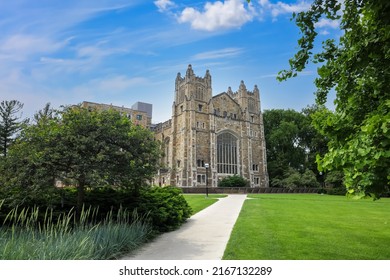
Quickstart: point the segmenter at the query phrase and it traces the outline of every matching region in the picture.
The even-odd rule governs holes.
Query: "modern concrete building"
[[[134,110],[139,111],[146,112],[151,119],[152,119],[152,117],[153,105],[148,103],[140,102],[135,102],[137,103],[133,104],[131,108]]]

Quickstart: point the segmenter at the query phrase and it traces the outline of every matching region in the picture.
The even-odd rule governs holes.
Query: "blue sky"
[[[175,78],[178,72],[184,73],[191,63],[196,75],[203,76],[208,68],[212,76],[213,96],[225,91],[230,85],[235,92],[242,79],[250,91],[257,84],[260,90],[263,110],[277,108],[299,110],[315,102],[313,81],[316,76],[315,66],[309,66],[299,77],[280,83],[275,78],[277,73],[288,67],[288,60],[296,53],[299,30],[290,19],[293,12],[306,11],[312,1],[291,1],[255,0],[249,5],[243,0],[207,1],[191,1],[161,0],[155,1],[131,0],[69,0],[65,1],[47,0],[0,0],[0,100],[16,99],[24,103],[24,117],[29,117],[49,102],[55,107],[89,101],[129,107],[137,101],[153,103],[153,122],[165,121],[171,117]],[[319,40],[338,36],[338,23],[322,20],[318,23]]]

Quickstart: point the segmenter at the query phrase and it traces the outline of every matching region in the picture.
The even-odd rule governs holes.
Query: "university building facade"
[[[164,153],[161,163],[161,167],[153,182],[157,185],[172,185],[180,187],[206,187],[206,178],[208,187],[218,187],[218,181],[227,176],[239,175],[250,181],[250,187],[268,187],[269,183],[267,170],[266,149],[263,122],[260,103],[260,93],[258,88],[255,84],[253,91],[248,90],[242,80],[237,92],[233,92],[230,86],[227,91],[214,96],[212,94],[212,88],[211,75],[207,69],[204,77],[199,77],[195,75],[191,65],[189,65],[183,78],[179,72],[175,82],[175,94],[172,109],[172,118],[165,122],[153,126],[157,140],[162,142]]]
[[[139,125],[148,129],[151,127],[152,115],[152,104],[140,102],[135,103],[131,108],[126,107],[122,106],[117,106],[110,104],[98,103],[87,101],[83,101],[80,106],[84,108],[92,108],[99,111],[115,110],[119,112],[131,120],[133,124]]]

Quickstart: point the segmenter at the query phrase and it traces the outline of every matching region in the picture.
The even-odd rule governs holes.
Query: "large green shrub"
[[[182,195],[182,191],[180,189],[173,187],[154,187],[152,188],[146,189],[141,192],[140,200],[137,209],[139,213],[148,214],[149,217],[155,229],[162,231],[169,231],[178,227],[183,223],[191,216],[192,210]]]
[[[134,194],[133,189],[118,189],[105,187],[107,188],[92,188],[86,190],[84,208],[89,208],[98,209],[97,214],[92,218],[95,220],[88,222],[101,222],[110,212],[115,213],[121,208],[131,211],[136,210],[140,216],[148,215],[148,220],[156,231],[168,231],[176,228],[182,224],[191,214],[191,209],[182,195],[180,189],[171,187],[146,187],[140,190],[139,194]],[[52,211],[52,218],[55,222],[61,214],[68,214],[74,211],[77,204],[77,193],[75,188],[66,188],[58,191],[54,196],[31,200],[32,199],[25,200],[23,204],[18,205],[19,208],[30,208],[37,207],[45,210],[49,204]],[[0,214],[0,222],[1,224],[7,214],[13,207],[7,199],[3,204]],[[43,220],[43,216],[38,218]]]
[[[242,177],[237,175],[232,175],[234,176],[229,176],[225,178],[222,179],[218,184],[219,187],[247,187],[249,186],[249,182]]]

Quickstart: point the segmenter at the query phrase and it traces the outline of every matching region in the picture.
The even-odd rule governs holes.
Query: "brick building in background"
[[[134,124],[139,125],[146,128],[151,128],[152,114],[152,104],[138,102],[133,105],[131,109],[123,106],[117,106],[110,104],[104,104],[85,101],[81,103],[81,107],[88,108],[92,108],[103,111],[104,110],[108,110],[112,109],[120,112],[124,115],[128,117]]]

